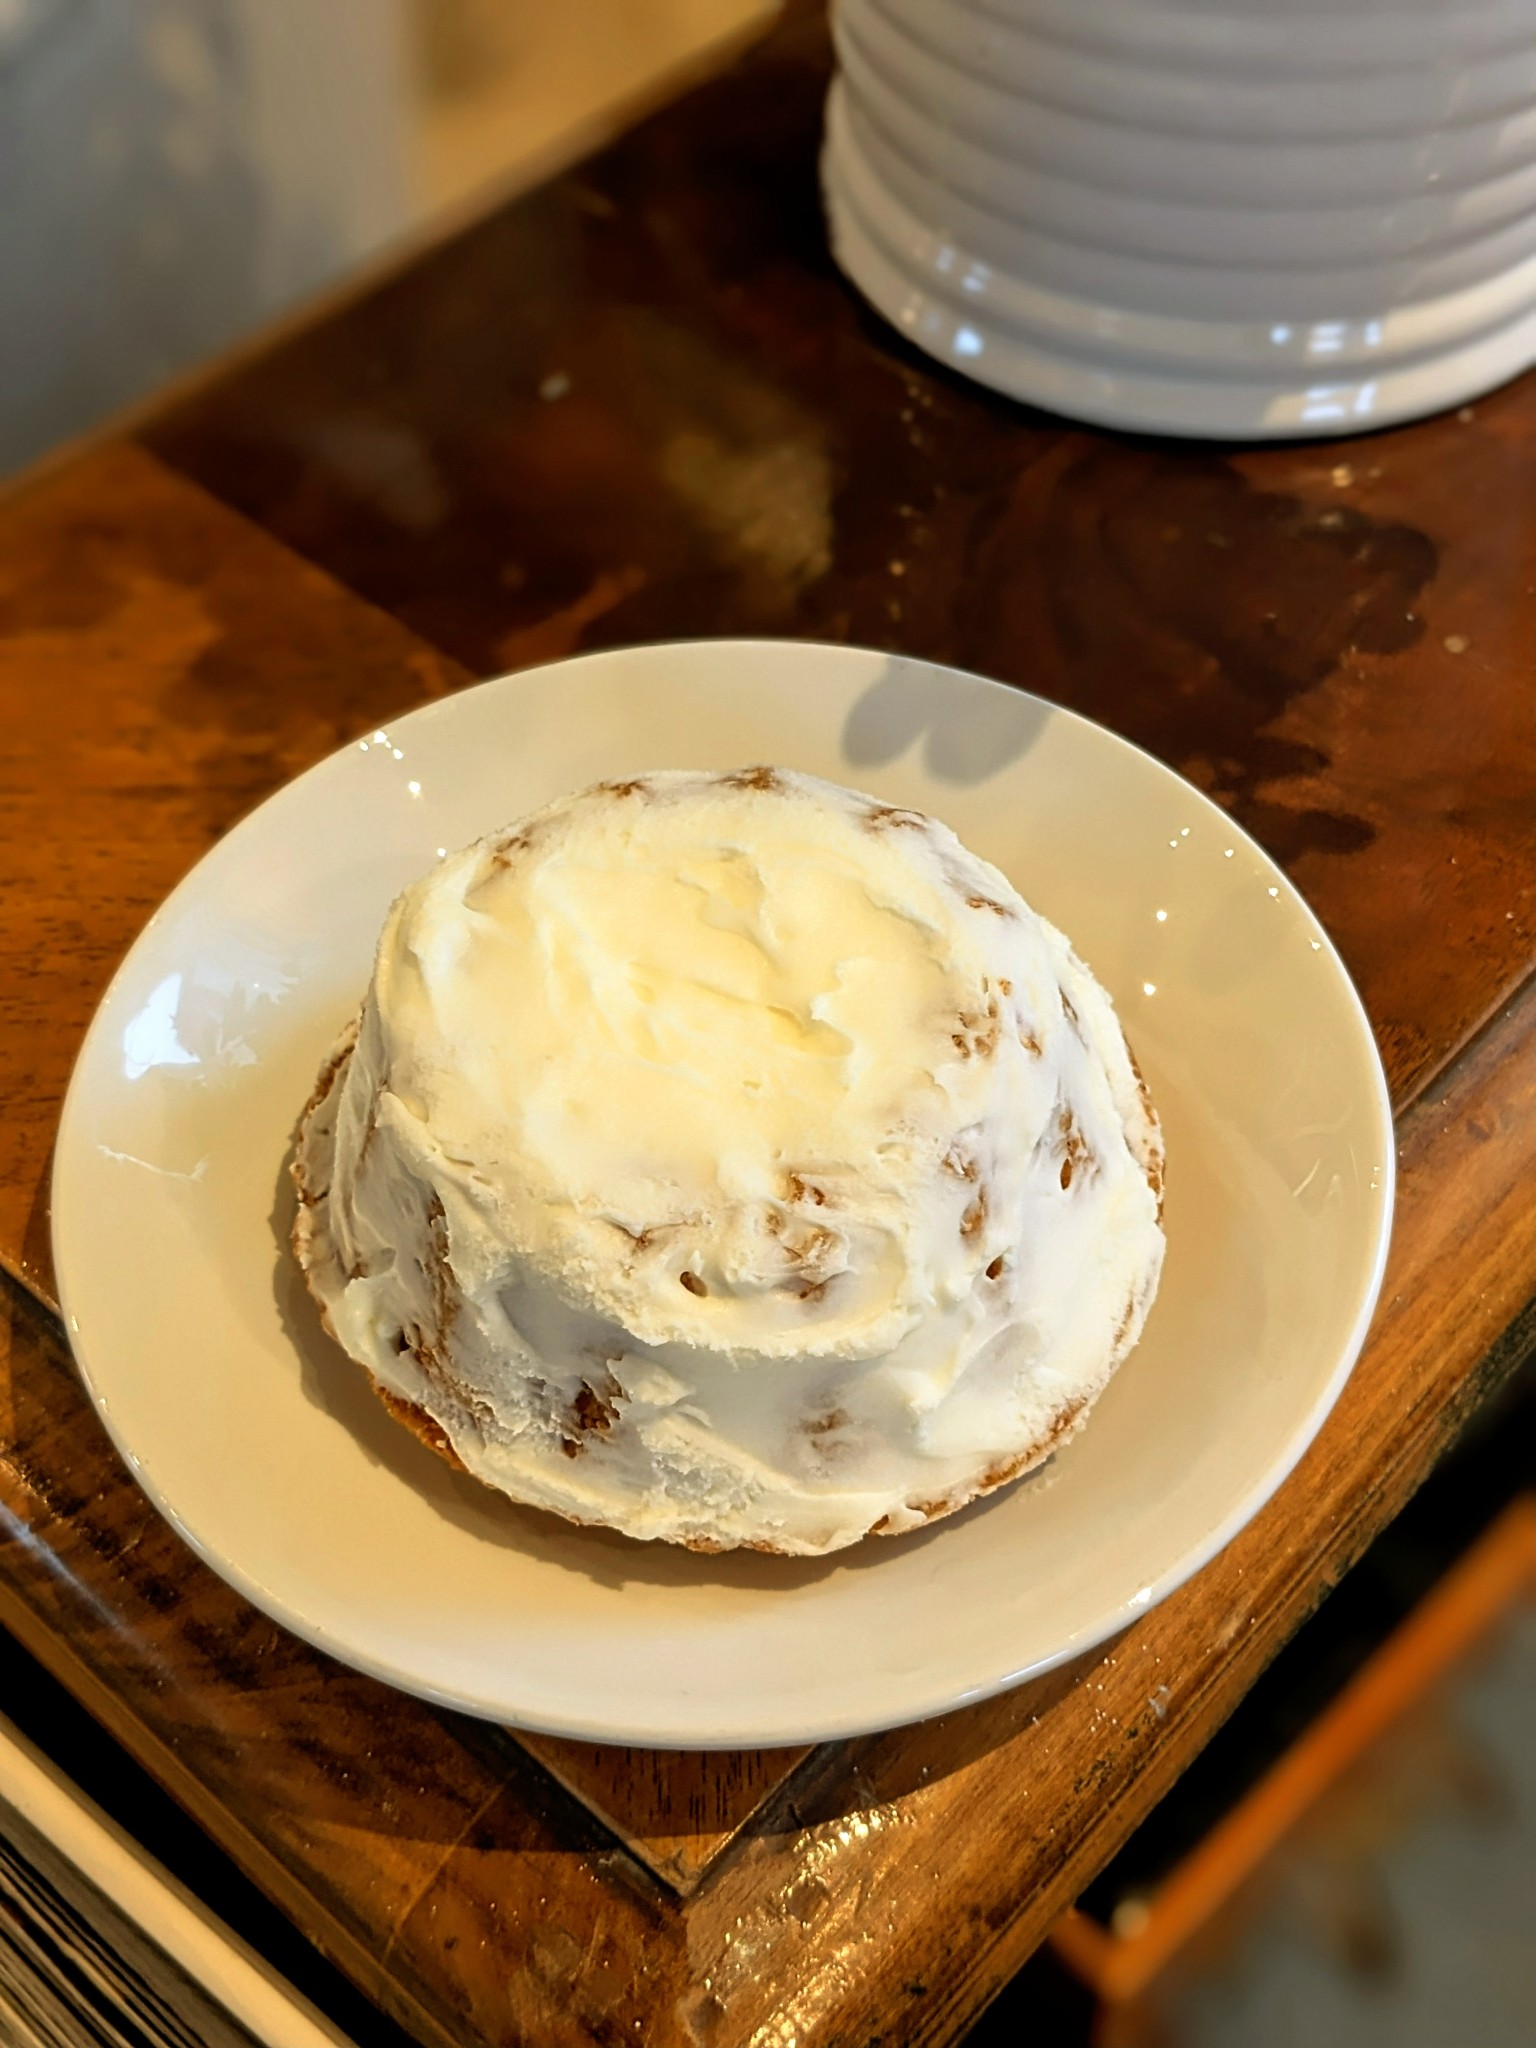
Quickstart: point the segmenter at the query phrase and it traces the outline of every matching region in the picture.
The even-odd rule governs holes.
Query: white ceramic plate
[[[775,1745],[897,1725],[999,1690],[1103,1640],[1189,1577],[1262,1505],[1318,1430],[1359,1350],[1379,1286],[1389,1227],[1393,1152],[1388,1096],[1369,1027],[1342,966],[1306,906],[1264,854],[1201,795],[1128,743],[1041,701],[971,676],[873,652],[785,642],[702,642],[598,654],[492,682],[421,710],[327,760],[268,801],[207,855],[151,922],[115,978],[82,1049],[63,1115],[54,1181],[54,1250],[68,1325],[93,1400],[140,1482],[201,1556],[269,1615],[338,1657],[403,1688],[496,1720],[589,1739],[663,1746]],[[927,1531],[810,1561],[742,1555],[711,1559],[572,1527],[504,1501],[446,1467],[385,1415],[360,1371],[323,1337],[287,1251],[289,1138],[326,1046],[359,999],[388,902],[437,855],[576,786],[658,767],[729,767],[769,758],[941,816],[1068,933],[1115,997],[1166,1124],[1168,1263],[1149,1329],[1079,1438],[1040,1474]]]

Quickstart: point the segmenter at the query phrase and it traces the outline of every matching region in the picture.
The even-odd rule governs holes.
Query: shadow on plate
[[[978,688],[975,678],[935,669],[924,663],[892,655],[875,681],[854,702],[844,723],[841,744],[842,759],[854,768],[884,765],[899,758],[917,740],[926,735],[924,757],[927,768],[938,780],[968,786],[981,784],[1022,758],[1038,739],[1051,715],[1051,707],[1003,683]]]

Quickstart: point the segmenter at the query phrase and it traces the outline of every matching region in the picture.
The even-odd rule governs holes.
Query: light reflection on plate
[[[146,929],[108,992],[81,1053],[61,1128],[54,1185],[54,1254],[77,1353],[97,1407],[149,1494],[208,1562],[275,1618],[344,1660],[414,1692],[503,1721],[583,1738],[662,1746],[768,1746],[899,1724],[987,1694],[1102,1641],[1186,1578],[1264,1502],[1324,1419],[1359,1348],[1380,1281],[1390,1216],[1393,1154],[1386,1090],[1367,1021],[1323,932],[1278,869],[1196,790],[1104,730],[997,684],[873,652],[793,643],[705,642],[594,655],[469,689],[354,743],[272,798],[207,856]],[[441,853],[571,788],[658,767],[731,767],[771,758],[940,815],[1065,931],[1115,997],[1164,1119],[1169,1156],[1167,1271],[1147,1333],[1078,1440],[1043,1473],[923,1533],[814,1561],[692,1554],[575,1528],[504,1502],[441,1464],[387,1418],[360,1372],[322,1335],[287,1252],[287,1144],[325,1048],[360,996],[388,902]]]

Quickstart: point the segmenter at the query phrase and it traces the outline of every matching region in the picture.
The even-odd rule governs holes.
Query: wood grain
[[[767,1799],[811,1751],[806,1747],[732,1752],[727,1759],[714,1752],[655,1751],[575,1742],[519,1731],[521,1745],[540,1760],[566,1789],[585,1802],[636,1856],[679,1893],[689,1893]]]
[[[456,2015],[464,1968],[518,1972],[527,1955],[463,1958],[432,1938],[402,1942],[398,1932],[456,1854],[474,1854],[493,1816],[497,1853],[517,1864],[522,1882],[491,1901],[491,1913],[516,1906],[524,1945],[540,1941],[539,1901],[554,1893],[552,1942],[585,1936],[595,1916],[640,1950],[656,1914],[643,1886],[620,1884],[609,1901],[605,1870],[616,1854],[611,1837],[508,1740],[490,1729],[453,1720],[331,1663],[265,1620],[198,1563],[155,1512],[112,1452],[86,1400],[53,1318],[6,1280],[0,1284],[0,1618],[134,1753],[341,1968],[403,2024],[433,2043],[462,2043]],[[581,2015],[535,1981],[507,1986],[497,2040],[586,2041]]]
[[[456,666],[136,447],[108,443],[0,502],[0,829],[6,887],[0,893],[0,953],[13,965],[0,987],[0,1264],[47,1298],[53,1289],[46,1228],[46,1170],[63,1093],[79,1042],[116,961],[169,889],[230,824],[290,776],[383,717],[463,682]]]
[[[1536,985],[1529,980],[1536,864],[1536,377],[1452,417],[1329,448],[1201,449],[1088,433],[992,398],[918,358],[858,304],[827,263],[813,181],[825,39],[801,14],[763,53],[602,156],[137,428],[142,445],[91,446],[0,503],[0,839],[7,976],[0,990],[0,1262],[46,1300],[44,1172],[65,1075],[109,967],[165,890],[240,812],[332,745],[475,672],[625,639],[733,631],[848,638],[964,662],[1086,709],[1191,774],[1285,861],[1336,935],[1376,1022],[1400,1111],[1401,1195],[1387,1294],[1363,1359],[1314,1450],[1257,1521],[1195,1580],[1106,1651],[1019,1692],[935,1723],[805,1754],[669,1759],[522,1740],[393,1694],[282,1635],[196,1562],[148,1506],[95,1423],[47,1308],[0,1281],[0,1614],[347,1971],[425,2040],[773,2048],[951,2041],[1197,1750],[1280,1643],[1402,1503],[1517,1351],[1496,1341],[1536,1294]]]
[[[501,1732],[437,1712],[341,1668],[267,1623],[187,1553],[118,1463],[86,1403],[52,1317],[12,1287],[0,1299],[0,1618],[70,1685],[364,1988],[425,2039],[679,2044],[949,2042],[1208,1737],[1276,1648],[1401,1505],[1502,1369],[1494,1339],[1536,1292],[1536,1073],[1521,1055],[1536,1028],[1536,986],[1505,1013],[1402,1125],[1401,1204],[1382,1317],[1332,1420],[1271,1506],[1194,1581],[1103,1652],[1011,1695],[920,1727],[817,1751],[745,1823],[687,1898],[676,1897]]]
[[[827,2043],[883,2037],[914,2044],[949,2042],[1008,1977],[1214,1731],[1271,1656],[1404,1503],[1473,1410],[1523,1354],[1494,1342],[1536,1293],[1536,1064],[1525,1057],[1536,1022],[1534,985],[1401,1128],[1399,1214],[1381,1314],[1358,1367],[1317,1442],[1269,1506],[1214,1562],[1147,1619],[1078,1666],[959,1715],[820,1753],[712,1878],[689,1918],[695,1953],[720,2005],[720,2040]]]
[[[376,292],[144,428],[159,453],[478,674],[633,640],[739,633],[852,641],[956,663],[1036,690],[1121,730],[1212,793],[1288,867],[1343,950],[1379,1032],[1400,1102],[1408,1099],[1529,970],[1536,923],[1536,848],[1528,824],[1536,739],[1536,376],[1440,418],[1354,440],[1244,448],[1092,433],[994,396],[919,355],[866,309],[829,263],[815,176],[827,53],[819,21],[793,21],[742,66],[573,173],[479,225]]]

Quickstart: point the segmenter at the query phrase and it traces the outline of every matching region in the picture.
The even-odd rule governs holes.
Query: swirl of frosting
[[[1077,1427],[1140,1331],[1162,1264],[1160,1131],[1108,998],[1059,933],[936,820],[782,768],[720,774],[664,771],[583,791],[442,861],[392,907],[361,1016],[330,1062],[299,1135],[297,1248],[331,1329],[401,1416],[471,1472],[515,1498],[644,1538],[810,1554],[919,1525],[1037,1462]]]

